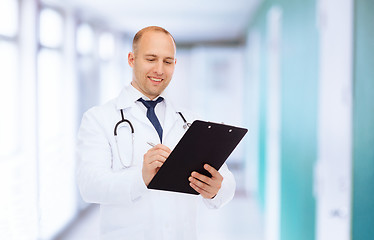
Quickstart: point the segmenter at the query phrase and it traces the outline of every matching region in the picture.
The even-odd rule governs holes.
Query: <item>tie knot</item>
[[[162,97],[159,97],[158,99],[154,101],[150,100],[144,100],[143,98],[139,98],[138,101],[142,102],[147,109],[151,108],[155,108],[156,105],[164,100]]]

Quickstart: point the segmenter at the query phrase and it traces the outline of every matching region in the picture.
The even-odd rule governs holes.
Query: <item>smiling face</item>
[[[133,68],[132,85],[150,99],[153,99],[160,95],[169,84],[173,75],[176,62],[175,54],[176,52],[176,48],[173,40],[170,35],[160,31],[154,31],[150,30],[143,33],[134,51],[129,53],[128,58],[129,65]]]

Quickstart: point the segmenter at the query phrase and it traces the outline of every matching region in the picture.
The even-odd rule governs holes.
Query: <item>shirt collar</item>
[[[130,83],[128,86],[124,87],[119,96],[116,104],[117,109],[124,109],[132,106],[135,105],[139,98],[143,98],[145,100],[150,100],[149,98],[144,95],[138,90],[133,86]],[[167,98],[164,93],[163,93],[159,95],[155,100],[159,97],[163,97],[165,102]]]

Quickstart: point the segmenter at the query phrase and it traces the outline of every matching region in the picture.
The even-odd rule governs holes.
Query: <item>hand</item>
[[[169,155],[170,155],[171,151],[169,148],[164,145],[160,144],[159,144],[154,147],[148,150],[146,154],[144,155],[143,162],[142,175],[144,183],[145,183],[147,187],[148,185],[155,175],[159,169],[163,164]]]
[[[223,179],[222,175],[215,169],[209,165],[205,163],[204,167],[212,176],[213,177],[208,177],[199,173],[195,172],[192,172],[191,177],[189,177],[190,185],[194,190],[201,194],[204,198],[209,199],[211,199],[215,197],[220,189]]]

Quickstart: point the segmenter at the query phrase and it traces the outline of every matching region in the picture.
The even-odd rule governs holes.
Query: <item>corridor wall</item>
[[[269,231],[279,228],[279,236],[272,236],[268,239],[294,240],[298,239],[310,240],[315,239],[315,200],[313,194],[313,170],[316,159],[317,127],[318,79],[318,37],[316,21],[316,2],[312,0],[303,1],[285,0],[281,1],[265,0],[261,4],[254,19],[249,26],[248,33],[254,30],[260,34],[262,40],[260,49],[261,55],[259,61],[260,65],[259,102],[259,135],[258,139],[259,147],[259,176],[258,193],[260,202],[265,212],[268,205],[272,205],[274,201],[278,201],[279,209],[278,219],[274,223],[274,228],[264,230]],[[268,65],[270,61],[268,57],[269,39],[267,25],[268,13],[274,7],[280,8],[281,14],[279,52],[279,97],[280,101],[279,106],[279,147],[279,185],[280,197],[276,199],[267,197],[267,189],[266,177],[267,171],[273,166],[269,166],[269,156],[266,143],[270,135],[268,131],[272,131],[268,124],[270,120],[267,111],[269,95],[274,90],[269,81],[270,74]]]
[[[354,101],[353,110],[354,114],[353,121],[353,187],[352,224],[352,240],[359,240],[374,239],[374,190],[373,186],[374,180],[374,86],[374,70],[373,66],[374,60],[374,14],[374,2],[370,0],[355,0],[355,40],[354,49],[355,53],[354,58]]]

